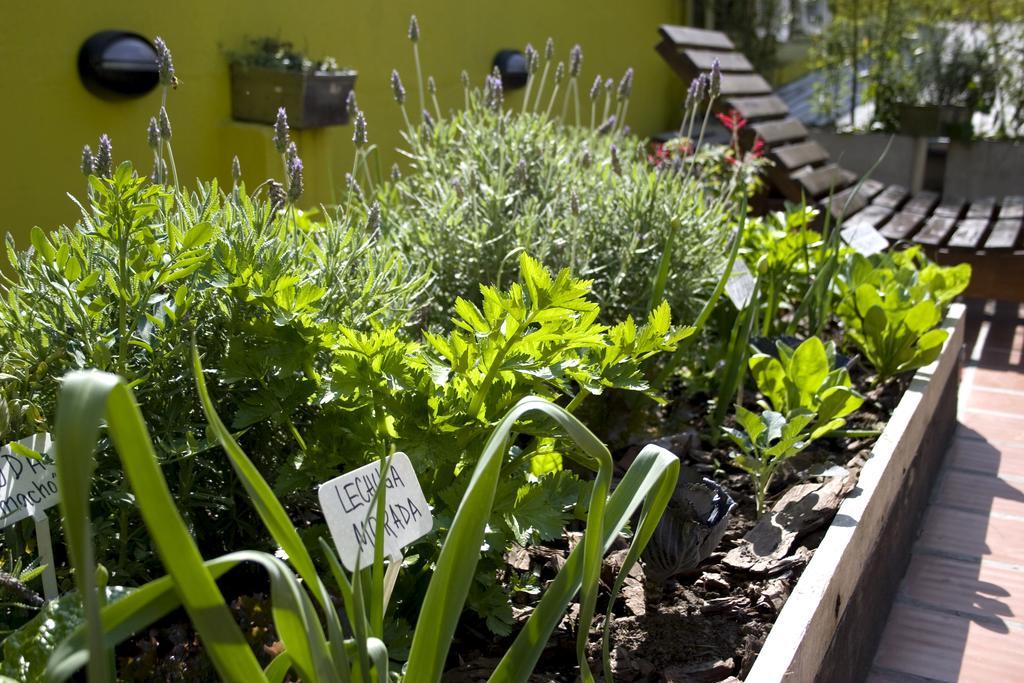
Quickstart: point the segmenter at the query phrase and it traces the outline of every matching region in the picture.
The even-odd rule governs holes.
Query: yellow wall
[[[436,76],[443,108],[462,101],[459,73],[465,67],[475,82],[482,82],[497,49],[532,43],[540,48],[550,34],[562,59],[575,41],[584,49],[584,91],[596,73],[618,76],[630,65],[637,72],[628,121],[635,132],[649,134],[671,127],[683,88],[654,52],[657,24],[680,21],[685,5],[679,0],[523,0],[508,3],[489,0],[361,0],[119,0],[38,0],[34,3],[4,0],[0,33],[0,150],[0,231],[11,231],[23,247],[29,227],[74,221],[77,211],[65,193],[81,195],[85,184],[79,170],[80,149],[106,131],[113,140],[115,160],[131,159],[147,174],[152,162],[145,140],[146,123],[159,107],[158,90],[138,100],[107,102],[87,93],[78,80],[76,61],[80,45],[91,33],[104,29],[131,30],[152,37],[160,34],[171,48],[181,85],[170,97],[168,107],[174,131],[173,147],[181,179],[216,176],[229,181],[232,154],[239,156],[249,186],[280,170],[270,148],[268,128],[231,122],[228,71],[224,51],[243,47],[245,38],[271,35],[290,40],[313,56],[327,54],[359,71],[356,95],[368,119],[370,140],[384,150],[385,169],[396,157],[400,116],[387,81],[392,68],[399,68],[413,104],[417,101],[412,55],[406,35],[409,14],[417,13],[422,30],[421,51],[425,72]],[[351,164],[351,126],[298,133],[297,140],[305,162],[309,201],[328,201],[327,166],[331,165],[338,183]]]

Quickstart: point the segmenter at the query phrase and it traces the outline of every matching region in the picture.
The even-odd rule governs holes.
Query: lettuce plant
[[[944,330],[936,329],[941,321],[945,307],[968,286],[971,270],[968,263],[946,268],[929,261],[917,247],[893,254],[881,254],[867,258],[855,254],[837,281],[841,296],[836,313],[843,323],[846,336],[865,356],[875,369],[880,382],[931,363],[937,358],[948,335]]]
[[[765,354],[755,354],[749,361],[751,375],[764,398],[763,407],[790,417],[803,413],[812,415],[812,438],[816,438],[845,425],[844,417],[860,407],[864,399],[853,389],[848,370],[844,367],[835,368],[836,351],[834,342],[823,343],[818,337],[810,337],[794,349],[779,340],[776,345],[778,357]]]

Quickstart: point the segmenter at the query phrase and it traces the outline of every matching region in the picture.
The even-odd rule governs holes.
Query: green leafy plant
[[[112,645],[182,604],[194,624],[219,675],[226,680],[281,680],[289,670],[310,681],[376,680],[388,680],[387,650],[380,640],[379,610],[365,604],[358,571],[349,581],[329,547],[321,541],[355,636],[347,639],[326,587],[291,521],[252,461],[247,458],[213,410],[197,355],[193,354],[193,363],[204,410],[263,524],[288,557],[288,564],[268,553],[241,551],[204,562],[172,500],[136,402],[124,381],[107,373],[75,372],[63,379],[57,426],[57,464],[68,545],[86,621],[50,655],[45,679],[63,681],[86,664],[89,680],[108,680],[111,672],[107,651]],[[612,461],[606,448],[565,410],[540,399],[526,398],[502,419],[490,436],[449,531],[424,600],[422,627],[415,631],[405,680],[439,681],[444,661],[476,564],[513,424],[533,412],[557,422],[581,449],[578,463],[597,472],[587,511],[587,532],[494,673],[494,680],[526,680],[573,595],[581,590],[581,619],[587,624],[594,613],[602,556],[636,509],[644,507],[626,562],[615,583],[616,590],[648,540],[675,487],[679,460],[659,448],[645,448],[615,491],[610,493]],[[168,574],[105,606],[97,591],[88,490],[100,428],[104,422],[121,458],[150,535]],[[240,562],[256,562],[267,571],[272,589],[274,622],[285,649],[264,671],[257,665],[213,580]],[[371,572],[371,601],[381,604],[382,556],[378,549]],[[581,629],[578,652],[583,680],[593,680],[584,654],[588,631]]]
[[[229,52],[228,56],[231,62],[243,65],[291,71],[307,72],[312,71],[346,72],[352,70],[339,67],[334,57],[326,56],[315,60],[308,57],[300,50],[296,49],[293,43],[273,37],[267,36],[247,39],[247,49]]]
[[[916,247],[902,252],[878,255],[868,258],[855,254],[838,280],[841,296],[836,313],[843,323],[846,335],[874,367],[880,382],[899,374],[923,367],[937,358],[948,335],[944,330],[936,329],[942,319],[944,309],[969,283],[971,271],[968,263],[946,268],[932,263]]]
[[[756,413],[737,405],[735,418],[739,428],[722,427],[723,432],[740,450],[732,455],[732,463],[750,475],[755,493],[757,516],[764,514],[767,493],[772,477],[780,465],[805,449],[822,429],[809,432],[814,416],[808,413],[798,413],[789,418],[776,411],[766,410]]]
[[[328,398],[322,402],[323,411],[311,426],[306,457],[298,468],[286,473],[278,488],[301,491],[333,475],[340,468],[351,468],[400,450],[410,455],[437,516],[449,520],[462,500],[476,457],[498,420],[527,395],[566,401],[566,410],[575,411],[586,398],[612,389],[645,392],[649,389],[642,365],[657,354],[670,353],[694,332],[692,327],[673,328],[667,303],[657,307],[640,326],[630,318],[612,327],[598,323],[600,308],[589,297],[591,283],[572,277],[566,269],[554,275],[525,253],[518,258],[520,280],[504,290],[481,286],[482,306],[458,298],[450,333],[425,333],[422,344],[405,340],[393,329],[383,328],[368,332],[341,329],[333,347]],[[512,614],[505,588],[495,586],[493,578],[503,565],[502,552],[512,542],[522,545],[559,536],[587,485],[562,467],[563,457],[571,457],[575,446],[559,430],[527,429],[517,443],[516,456],[503,466],[498,498],[490,517],[488,543],[468,604],[485,618],[490,629],[506,634],[512,625]],[[437,547],[433,541],[417,549],[420,560],[409,574],[428,572]],[[405,608],[400,604],[397,612],[412,621],[419,608],[419,600],[411,595]]]
[[[59,378],[70,369],[89,367],[118,373],[131,383],[150,420],[154,443],[174,491],[188,491],[183,508],[203,547],[222,550],[246,541],[246,524],[232,512],[238,492],[224,472],[202,455],[210,448],[194,389],[185,374],[192,334],[211,363],[225,370],[225,382],[218,386],[218,406],[259,450],[255,455],[267,472],[294,469],[292,458],[301,458],[301,440],[296,438],[327,390],[323,376],[335,326],[367,330],[375,324],[407,325],[427,282],[397,253],[383,247],[363,214],[319,217],[282,210],[260,191],[250,197],[240,185],[225,193],[213,182],[188,193],[145,181],[124,162],[108,176],[92,175],[80,223],[49,232],[33,230],[31,250],[19,251],[7,242],[8,274],[3,275],[4,296],[0,298],[0,437],[12,438],[52,429]],[[146,578],[155,565],[133,503],[123,489],[123,472],[103,443],[94,497],[99,544],[118,560],[110,565],[118,579]]]
[[[464,106],[444,116],[435,98],[421,125],[407,124],[404,134],[412,172],[404,176],[396,169],[388,181],[361,162],[354,167],[345,203],[363,207],[381,204],[383,237],[433,274],[434,298],[425,313],[427,323],[440,324],[457,296],[480,302],[474,292],[480,282],[501,287],[515,278],[518,254],[525,251],[556,270],[563,268],[593,281],[593,294],[602,309],[602,322],[618,321],[631,314],[639,320],[666,299],[675,317],[694,317],[716,282],[731,228],[735,226],[739,199],[750,190],[759,167],[751,158],[734,165],[726,162],[728,147],[705,145],[684,163],[651,163],[644,141],[627,133],[624,125],[633,77],[629,70],[616,86],[598,82],[581,105],[577,81],[582,53],[574,48],[567,68],[555,68],[554,47],[546,57],[530,52],[532,68],[522,108],[504,108],[500,79],[489,77],[482,91],[464,79]],[[405,91],[396,72],[391,80],[397,104],[406,111]],[[356,143],[361,160],[366,141]]]
[[[835,368],[836,351],[834,342],[823,343],[818,337],[810,337],[794,349],[779,340],[776,345],[778,357],[766,354],[756,354],[750,358],[749,364],[751,375],[768,405],[761,403],[763,407],[790,417],[800,414],[811,414],[813,427],[812,438],[816,438],[845,425],[844,417],[860,407],[865,399],[852,389],[849,373],[845,367]]]

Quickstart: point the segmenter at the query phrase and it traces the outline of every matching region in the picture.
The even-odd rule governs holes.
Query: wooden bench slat
[[[958,219],[962,215],[965,205],[964,201],[950,200],[944,202],[934,209],[933,214],[935,216],[946,218]]]
[[[926,215],[930,214],[939,201],[939,197],[937,193],[929,191],[922,191],[914,195],[907,204],[903,207],[903,211],[911,213]]]
[[[876,229],[883,225],[893,216],[894,212],[891,208],[875,204],[870,204],[843,222],[845,227],[852,227],[861,224],[867,224]]]
[[[965,217],[968,219],[982,219],[987,220],[991,219],[994,211],[996,202],[994,197],[987,197],[982,199],[974,201],[969,205]]]
[[[787,115],[791,112],[785,102],[775,95],[762,95],[764,96],[734,97],[726,99],[727,108],[735,109],[741,116],[749,121],[782,117]]]
[[[952,230],[956,221],[951,217],[934,215],[927,220],[923,228],[914,236],[913,241],[919,243],[934,246],[940,245]]]
[[[811,198],[818,199],[830,193],[834,193],[843,189],[856,179],[855,174],[834,164],[830,164],[816,168],[809,168],[792,174],[792,178],[799,183]]]
[[[997,220],[985,244],[985,249],[1013,249],[1016,245],[1024,225],[1024,221],[1019,218]]]
[[[1007,219],[1024,218],[1024,196],[1016,195],[1011,196],[1007,196],[1002,199],[998,216],[1000,220]]]
[[[721,94],[725,97],[756,95],[770,95],[773,90],[771,85],[761,76],[757,74],[730,74],[726,73],[721,76]]]
[[[680,47],[692,47],[708,49],[726,50],[730,51],[736,48],[730,39],[722,32],[683,26],[664,24],[658,29],[662,37]]]
[[[907,240],[924,223],[926,215],[904,211],[895,214],[880,231],[886,237],[893,240]]]
[[[772,149],[772,156],[786,169],[793,170],[806,166],[820,163],[829,159],[829,153],[817,142],[813,140],[809,140],[778,147]]]
[[[836,219],[841,219],[845,216],[851,216],[862,210],[884,187],[882,183],[871,179],[866,179],[857,186],[855,174],[850,173],[850,182],[854,184],[843,190],[834,193],[826,208]]]
[[[698,71],[709,71],[712,67],[715,60],[719,60],[721,71],[726,72],[753,72],[753,67],[744,54],[737,52],[722,52],[699,49],[685,49],[683,54],[693,65]]]
[[[898,185],[891,185],[887,187],[878,195],[873,200],[873,204],[890,208],[896,210],[906,200],[909,195],[908,191],[905,187]]]
[[[955,230],[949,240],[948,246],[952,248],[976,249],[978,245],[987,232],[990,223],[988,218],[968,218],[957,224]]]
[[[756,136],[761,138],[766,146],[772,148],[785,143],[807,139],[809,133],[803,123],[794,117],[789,117],[784,119],[758,122],[745,127],[743,131],[748,132],[751,139]]]

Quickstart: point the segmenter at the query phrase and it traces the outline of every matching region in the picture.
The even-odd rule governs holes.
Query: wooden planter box
[[[965,319],[964,305],[952,305],[942,326],[951,333],[938,361],[918,371],[874,447],[855,488],[843,502],[822,541],[785,604],[746,680],[759,683],[824,681],[829,683],[862,682],[868,673],[893,600],[909,561],[911,549],[937,474],[955,427]]]
[[[231,64],[231,80],[232,118],[236,120],[271,124],[275,123],[279,107],[286,107],[290,127],[297,129],[314,128],[345,124],[348,120],[346,101],[348,94],[354,87],[357,75],[355,71],[321,72],[317,71],[303,72]]]
[[[947,137],[960,140],[970,140],[973,134],[972,123],[973,112],[969,107],[945,105],[929,105],[925,106],[899,105],[900,133],[916,137]]]

